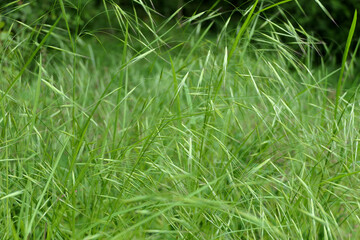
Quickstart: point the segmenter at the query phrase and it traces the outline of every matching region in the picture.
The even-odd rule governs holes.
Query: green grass
[[[281,24],[263,18],[261,10],[270,6],[247,9],[247,14],[235,28],[226,20],[221,24],[212,22],[214,11],[196,15],[184,22],[176,22],[175,18],[162,24],[151,18],[155,12],[143,5],[149,17],[143,20],[132,14],[122,12],[116,4],[100,17],[107,19],[118,16],[118,31],[107,36],[98,32],[72,32],[67,19],[59,16],[66,29],[42,24],[41,32],[31,24],[15,36],[1,42],[0,87],[1,92],[0,139],[0,236],[4,239],[286,239],[359,239],[360,210],[360,163],[358,152],[360,117],[358,88],[344,88],[342,82],[344,74],[348,83],[357,81],[346,55],[352,51],[350,44],[355,22],[351,29],[343,64],[334,68],[330,65],[313,66],[311,57],[316,51],[316,40],[288,22]],[[35,48],[32,42],[36,34],[44,37]],[[215,24],[222,29],[216,33],[210,31],[210,24]],[[61,12],[66,15],[66,8],[61,4]]]

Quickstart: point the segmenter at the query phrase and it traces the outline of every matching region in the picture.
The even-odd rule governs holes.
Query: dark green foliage
[[[31,27],[33,27],[37,24],[42,23],[50,24],[54,23],[57,17],[61,15],[61,9],[59,6],[58,1],[54,0],[40,0],[22,1],[6,0],[0,2],[0,21],[5,23],[4,29],[9,29],[11,24],[18,21]],[[82,0],[76,1],[68,1],[64,0],[64,4],[66,9],[67,18],[71,29],[75,32],[79,31],[83,27],[87,27],[90,29],[95,27],[95,22],[91,20],[105,9],[102,5],[97,3],[97,1]],[[106,24],[106,17],[103,17],[100,23],[97,18],[96,24]],[[65,27],[65,23],[61,22],[59,27]]]
[[[321,54],[326,55],[329,50],[333,53],[327,57],[340,64],[347,36],[355,9],[360,9],[360,1],[356,0],[341,1],[337,0],[295,0],[280,6],[286,14],[279,14],[278,9],[272,9],[261,14],[279,23],[290,21],[295,27],[302,28],[320,40],[317,44]],[[133,15],[136,8],[136,15],[141,19],[146,21],[147,15],[137,1],[121,0],[64,0],[67,18],[71,32],[76,35],[81,35],[98,31],[113,31],[119,30],[113,4]],[[161,21],[165,19],[181,7],[177,18],[186,18],[202,12],[216,11],[221,14],[216,18],[211,18],[211,21],[217,21],[210,30],[217,33],[225,20],[231,15],[232,19],[229,25],[237,25],[241,18],[253,1],[247,0],[240,1],[230,0],[195,1],[183,0],[178,1],[156,0],[144,0],[143,2],[155,10],[157,14],[153,14],[153,19]],[[12,29],[12,35],[16,35],[20,25],[18,21],[33,28],[40,24],[52,24],[61,13],[59,5],[57,0],[32,0],[28,1],[12,0],[2,0],[0,4],[0,40],[9,37],[5,30]],[[270,5],[280,1],[263,0],[258,3],[258,8]],[[357,41],[360,37],[359,33],[355,33],[353,42]],[[59,27],[66,29],[65,22],[61,21]],[[12,23],[16,24],[11,28]]]
[[[297,22],[307,31],[325,42],[333,50],[337,52],[343,51],[346,41],[347,36],[353,17],[355,9],[360,10],[360,1],[356,0],[348,0],[344,1],[334,0],[319,1],[313,0],[296,0],[298,1],[284,6],[293,18],[292,20]],[[355,34],[354,41],[355,41],[359,38],[359,34]],[[299,9],[299,4],[304,11],[302,13]]]

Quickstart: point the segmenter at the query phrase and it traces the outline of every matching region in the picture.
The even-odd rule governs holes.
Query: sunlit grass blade
[[[343,76],[345,71],[346,63],[348,55],[352,40],[355,31],[357,20],[357,10],[355,10],[353,20],[349,32],[346,44],[345,50],[343,55],[341,69],[338,82],[337,85],[335,101],[334,115],[334,119],[335,121],[337,120],[337,116],[339,104],[340,96],[342,92],[343,82]]]

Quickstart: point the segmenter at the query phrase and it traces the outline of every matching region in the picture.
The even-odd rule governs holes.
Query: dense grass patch
[[[359,179],[360,163],[358,155],[360,109],[356,75],[352,69],[354,58],[344,56],[343,66],[313,66],[311,56],[316,53],[316,39],[288,23],[278,24],[262,17],[259,6],[250,7],[238,27],[233,27],[226,18],[216,33],[210,31],[214,12],[207,12],[182,21],[171,20],[161,23],[153,21],[150,9],[148,19],[141,19],[114,6],[113,10],[119,21],[112,31],[74,32],[69,28],[60,28],[54,25],[25,26],[14,36],[1,40],[0,94],[0,235],[7,239],[312,239],[359,239]],[[58,21],[69,25],[63,8]]]

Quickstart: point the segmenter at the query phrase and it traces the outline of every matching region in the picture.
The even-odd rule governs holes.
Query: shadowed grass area
[[[7,239],[336,239],[359,239],[359,183],[360,163],[358,155],[360,106],[357,86],[343,88],[343,75],[348,83],[357,81],[347,57],[356,23],[356,11],[342,66],[312,66],[311,56],[316,53],[316,41],[302,29],[289,23],[279,24],[263,17],[262,10],[278,7],[256,2],[245,12],[243,20],[235,27],[229,18],[220,23],[215,19],[216,11],[200,13],[190,18],[176,20],[177,12],[167,21],[159,23],[151,17],[157,12],[140,2],[149,18],[141,19],[134,13],[123,12],[115,3],[100,16],[106,18],[117,17],[118,23],[111,31],[73,32],[69,27],[62,29],[55,24],[26,26],[13,37],[1,41],[0,88],[1,92],[0,139],[0,235]],[[60,0],[61,16],[57,19],[69,25],[64,4]],[[209,31],[214,23],[220,31]],[[43,41],[34,41],[36,33]]]

